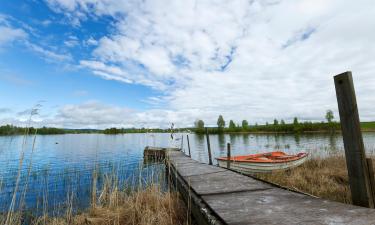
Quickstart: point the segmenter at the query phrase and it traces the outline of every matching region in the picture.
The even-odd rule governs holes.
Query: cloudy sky
[[[327,109],[332,109],[338,118],[333,75],[349,70],[353,72],[361,119],[365,121],[375,120],[375,6],[372,0],[351,1],[347,0],[204,0],[200,1],[128,0],[14,0],[0,2],[0,124],[11,123],[24,126],[34,104],[41,104],[39,115],[33,116],[33,124],[72,128],[141,127],[167,127],[172,122],[181,127],[192,125],[197,118],[202,119],[209,125],[214,125],[220,113],[227,120],[232,119],[239,123],[243,119],[261,124],[276,118],[290,121],[296,116],[302,120],[322,121]]]

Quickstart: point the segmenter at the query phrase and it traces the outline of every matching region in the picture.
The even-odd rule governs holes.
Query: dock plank
[[[235,172],[222,168],[201,163],[193,160],[180,151],[167,151],[167,164],[171,170],[171,174],[177,175],[172,181],[177,182],[178,189],[181,193],[185,201],[192,201],[192,214],[197,218],[198,224],[225,224],[244,225],[248,224],[293,225],[299,224],[316,225],[337,225],[341,224],[358,225],[368,225],[375,224],[375,210],[331,201],[317,198],[307,195],[286,190]]]
[[[190,163],[182,163],[184,164],[178,163],[174,163],[173,165],[177,170],[180,175],[185,178],[193,176],[196,176],[209,174],[227,171],[225,169],[217,167],[209,166],[206,164],[196,162],[192,162]]]
[[[226,170],[215,173],[205,174],[186,178],[188,182],[196,193],[200,195],[209,195],[229,193],[237,192],[254,191],[263,190],[273,188],[271,185],[263,183],[251,178],[244,179],[244,176],[234,172]],[[223,183],[223,177],[227,178]]]
[[[201,196],[210,207],[216,213],[228,224],[276,224],[283,225],[306,224],[322,225],[325,224],[375,224],[375,214],[373,209],[364,208],[321,199],[277,188],[254,192],[247,192]]]

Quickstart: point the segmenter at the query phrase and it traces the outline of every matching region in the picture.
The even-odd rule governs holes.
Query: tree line
[[[186,132],[192,129],[184,128],[176,128],[172,131],[171,129],[151,128],[153,129],[145,128],[110,128],[102,130],[94,129],[67,129],[48,127],[37,128],[31,127],[19,127],[11,125],[0,126],[0,135],[13,135],[36,134],[44,135],[55,134],[68,134],[91,133],[114,134],[139,133],[161,133],[182,132]]]
[[[192,129],[184,128],[176,128],[172,129],[170,128],[166,129],[156,128],[108,128],[103,131],[104,134],[117,134],[136,133],[168,133],[175,132],[173,133],[183,132],[187,132]]]
[[[326,121],[318,122],[312,122],[308,121],[300,122],[297,117],[294,118],[293,123],[286,123],[282,118],[280,121],[274,118],[273,123],[267,123],[259,126],[256,122],[254,125],[250,125],[247,120],[242,120],[241,124],[236,123],[231,119],[226,127],[226,122],[221,114],[217,120],[217,127],[213,127],[207,128],[208,132],[211,133],[239,132],[267,132],[290,133],[300,133],[304,132],[325,131],[334,132],[338,129],[340,129],[340,124],[334,121],[334,115],[332,110],[327,110],[325,117]],[[194,131],[197,133],[205,133],[205,125],[203,120],[197,119],[194,124]]]
[[[0,135],[15,135],[36,134],[44,135],[57,134],[66,134],[87,133],[96,133],[100,130],[90,129],[66,129],[50,127],[43,127],[39,128],[29,127],[19,127],[11,125],[2,125],[4,126],[0,126]]]

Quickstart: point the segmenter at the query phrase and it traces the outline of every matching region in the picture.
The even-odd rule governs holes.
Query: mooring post
[[[373,167],[373,163],[371,158],[366,158],[367,165],[368,169],[370,185],[372,190],[371,189],[372,193],[372,197],[374,201],[374,208],[375,206],[375,181]]]
[[[212,158],[211,153],[210,142],[208,132],[208,128],[205,128],[207,143],[208,151],[209,161],[209,165],[212,165]]]
[[[189,140],[189,136],[187,134],[187,140],[189,155],[189,157],[191,157],[190,144]]]
[[[230,143],[227,143],[227,168],[230,169],[230,165],[231,161],[230,163],[231,153],[231,147]]]
[[[353,204],[355,205],[372,208],[374,207],[374,203],[372,193],[372,188],[370,184],[370,178],[365,153],[362,135],[360,127],[360,123],[354,86],[352,77],[352,73],[349,71],[335,76],[334,78],[341,125],[342,132],[345,151],[346,161]]]
[[[183,148],[183,139],[184,139],[182,134],[181,139],[181,149],[185,154],[185,150]]]

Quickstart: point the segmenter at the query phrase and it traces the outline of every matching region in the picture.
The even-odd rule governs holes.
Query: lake
[[[122,187],[134,187],[140,185],[138,177],[148,177],[140,182],[144,182],[151,177],[152,182],[160,182],[160,179],[155,178],[150,174],[156,174],[156,170],[164,170],[163,165],[157,164],[143,165],[143,151],[145,146],[174,147],[181,147],[181,137],[184,136],[183,149],[188,152],[186,134],[175,134],[174,140],[170,139],[170,134],[162,133],[132,134],[115,135],[93,134],[38,135],[34,137],[30,136],[26,139],[22,136],[0,136],[0,211],[7,211],[11,202],[19,171],[21,175],[16,202],[25,202],[24,208],[35,211],[59,213],[64,211],[65,204],[68,199],[73,199],[75,210],[84,209],[89,206],[93,177],[93,170],[97,171],[98,177],[98,187],[102,183],[105,176],[115,174]],[[239,134],[225,134],[223,135],[210,135],[210,140],[213,157],[226,156],[226,144],[231,142],[232,155],[249,154],[276,150],[281,150],[288,153],[307,152],[313,157],[326,157],[330,155],[343,153],[342,135],[313,134],[303,135]],[[208,162],[206,138],[202,135],[189,134],[192,158],[202,162]],[[375,150],[375,133],[363,133],[367,153],[373,155]],[[20,171],[20,157],[22,160],[22,166]],[[20,201],[21,197],[25,201]]]

